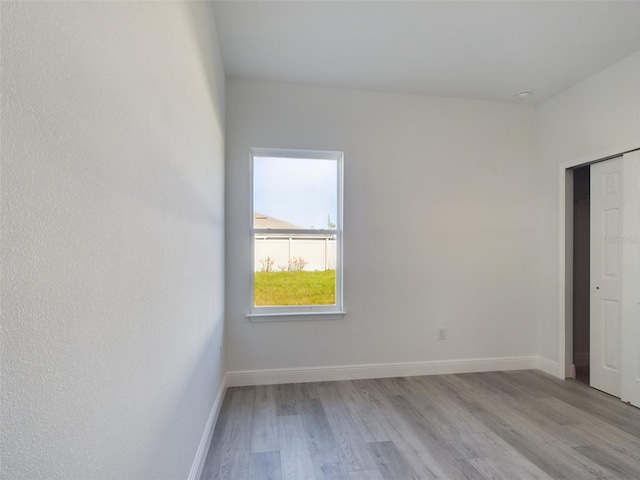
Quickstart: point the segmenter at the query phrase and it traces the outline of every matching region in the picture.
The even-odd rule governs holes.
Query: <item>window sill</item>
[[[310,312],[281,312],[259,313],[249,313],[245,315],[252,323],[273,322],[304,321],[317,320],[340,320],[346,313],[346,311],[314,311]]]

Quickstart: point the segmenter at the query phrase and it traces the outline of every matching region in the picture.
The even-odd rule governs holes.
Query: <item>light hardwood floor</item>
[[[228,388],[201,479],[288,479],[297,480],[346,479],[350,480],[411,479],[564,479],[575,480],[598,479],[640,479],[640,410],[573,380],[562,381],[538,371],[516,371],[434,376]]]

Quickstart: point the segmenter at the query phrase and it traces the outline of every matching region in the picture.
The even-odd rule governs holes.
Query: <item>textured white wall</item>
[[[538,257],[537,320],[538,327],[537,354],[552,361],[558,361],[559,315],[559,177],[560,165],[567,162],[591,161],[628,150],[640,147],[640,51],[538,106],[539,140],[538,185]]]
[[[535,244],[535,182],[535,113],[532,107],[507,104],[227,79],[227,358],[229,370],[339,365],[529,355],[535,352],[534,296]],[[244,317],[249,308],[250,249],[247,219],[249,215],[249,160],[251,147],[336,150],[345,151],[344,273],[346,315],[343,320],[252,324]],[[436,340],[439,326],[448,328],[448,340]]]
[[[196,2],[2,2],[2,137],[1,256],[2,302],[2,479],[156,480],[186,479],[222,378],[219,346],[223,336],[223,119],[224,79],[210,5]]]

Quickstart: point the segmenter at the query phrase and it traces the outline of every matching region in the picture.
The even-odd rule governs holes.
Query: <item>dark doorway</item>
[[[589,384],[590,346],[590,165],[574,169],[573,228],[573,333],[573,361],[576,371],[576,379],[585,383]]]

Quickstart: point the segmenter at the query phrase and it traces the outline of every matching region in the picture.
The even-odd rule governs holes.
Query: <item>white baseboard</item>
[[[588,352],[586,353],[574,353],[574,362],[575,366],[589,366],[590,364],[590,353]]]
[[[234,371],[227,372],[227,386],[231,387],[238,386],[261,385],[362,379],[464,373],[511,370],[535,369],[539,368],[539,358],[534,356],[511,357],[413,362],[317,367],[254,370]],[[557,373],[557,365],[553,375]]]
[[[555,377],[559,377],[559,367],[558,363],[547,359],[542,357],[536,357],[537,361],[536,368],[542,371]]]
[[[188,480],[199,480],[202,472],[212,437],[222,404],[228,383],[227,378],[227,373],[223,377],[219,390],[214,402],[198,447],[188,478]]]

